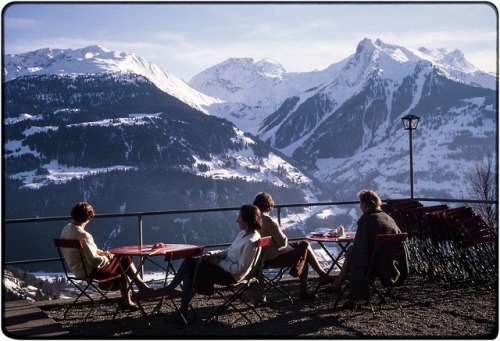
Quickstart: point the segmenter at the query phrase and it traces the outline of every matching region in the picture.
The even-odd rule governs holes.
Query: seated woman
[[[347,277],[349,277],[348,290],[348,302],[342,307],[351,309],[356,307],[358,300],[369,298],[369,283],[365,280],[371,256],[374,248],[376,235],[379,234],[400,233],[401,231],[393,219],[381,209],[382,202],[378,195],[373,191],[369,190],[363,190],[358,193],[360,204],[360,208],[363,214],[359,219],[355,238],[352,246],[347,253],[343,266],[339,275],[330,287],[325,288],[325,293],[336,294],[340,294],[343,283]],[[397,276],[389,280],[396,281],[398,276],[407,274],[400,273],[396,268],[395,271],[385,272],[390,276]],[[405,267],[407,268],[407,264],[401,264],[401,269]]]
[[[166,287],[167,290],[175,289],[182,281],[182,290],[183,294],[181,302],[180,311],[185,319],[194,289],[199,293],[208,295],[214,292],[214,283],[224,285],[235,283],[242,279],[250,272],[252,263],[257,251],[257,242],[261,237],[258,231],[262,228],[261,214],[258,208],[253,205],[244,205],[240,207],[237,222],[241,231],[227,250],[211,251],[206,255],[202,256],[201,262],[198,267],[196,283],[192,283],[198,258],[188,258],[184,260],[173,279]]]
[[[310,264],[319,276],[321,284],[326,284],[333,281],[333,277],[328,276],[319,263],[311,247],[307,241],[300,241],[296,243],[288,243],[288,239],[281,229],[277,222],[269,215],[274,207],[274,201],[270,194],[263,192],[256,194],[253,204],[259,208],[262,213],[262,218],[263,226],[261,232],[262,237],[268,236],[272,236],[272,244],[267,248],[265,267],[273,268],[290,267],[290,276],[299,277],[300,287],[299,299],[309,299],[315,297],[307,291],[308,267]],[[256,301],[265,301],[262,284],[260,289],[255,289],[254,294]]]
[[[83,241],[85,245],[84,250],[86,264],[82,264],[79,252],[79,250],[62,248],[65,259],[74,275],[78,277],[85,277],[85,271],[83,265],[91,278],[100,279],[122,274],[120,265],[125,269],[128,276],[134,279],[134,283],[138,286],[139,292],[153,290],[144,282],[140,276],[136,276],[137,271],[130,256],[124,256],[116,257],[110,252],[101,250],[97,247],[91,234],[85,231],[86,226],[95,215],[93,207],[88,202],[80,202],[75,205],[71,211],[72,222],[67,225],[63,228],[60,239],[70,239]],[[132,300],[127,277],[121,276],[118,280],[118,286],[122,297],[121,310],[138,310],[139,308]]]

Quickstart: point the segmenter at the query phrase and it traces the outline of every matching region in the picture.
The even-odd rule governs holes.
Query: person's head
[[[274,203],[273,199],[269,193],[263,192],[259,192],[256,196],[254,200],[253,205],[257,206],[262,213],[267,213],[271,211],[274,207]]]
[[[251,205],[244,205],[240,207],[239,215],[237,221],[239,225],[242,230],[253,231],[261,229],[262,225],[261,213],[258,207]]]
[[[71,211],[71,216],[75,222],[80,223],[84,223],[92,219],[95,215],[94,209],[93,208],[89,203],[85,202],[80,202],[75,205]]]
[[[360,202],[360,207],[363,213],[369,210],[375,209],[379,208],[382,204],[382,202],[378,195],[373,191],[371,190],[361,190],[358,194],[358,195]]]

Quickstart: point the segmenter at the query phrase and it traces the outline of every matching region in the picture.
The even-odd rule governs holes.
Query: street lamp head
[[[403,117],[402,118],[402,122],[405,130],[415,130],[417,127],[420,117],[413,115],[407,115]]]

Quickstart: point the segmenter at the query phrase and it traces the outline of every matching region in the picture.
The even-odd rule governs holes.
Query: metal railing
[[[143,217],[149,216],[168,215],[190,214],[201,213],[231,211],[238,211],[240,207],[214,208],[179,210],[149,211],[143,212],[118,213],[112,214],[97,214],[93,219],[112,218],[137,217],[138,244],[143,246]],[[281,225],[282,208],[289,208],[311,207],[324,206],[334,206],[357,205],[360,201],[337,201],[310,203],[283,204],[275,205],[278,221]],[[9,219],[2,221],[6,225],[24,223],[62,221],[67,221],[73,219],[69,216],[57,216],[55,217],[23,218],[17,219]],[[449,199],[419,198],[414,198],[414,200],[429,202],[452,203],[468,203],[497,205],[498,201],[471,200]],[[42,259],[32,259],[3,262],[3,265],[17,265],[37,263],[60,261],[60,258],[46,258]],[[205,245],[206,249],[211,248],[224,247],[230,245],[230,242],[226,243]],[[299,240],[303,238],[292,238],[290,240]],[[8,234],[8,231],[3,232]]]

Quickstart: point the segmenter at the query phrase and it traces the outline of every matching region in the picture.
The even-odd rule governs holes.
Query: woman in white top
[[[258,208],[253,205],[244,205],[240,207],[237,222],[241,231],[236,237],[232,244],[225,250],[213,251],[203,256],[197,272],[196,283],[193,283],[194,272],[197,260],[197,258],[189,258],[185,259],[171,282],[166,288],[168,290],[176,288],[182,281],[183,298],[182,296],[180,311],[185,319],[194,288],[197,293],[209,295],[213,293],[215,283],[224,285],[238,282],[242,279],[250,272],[252,262],[258,249],[257,243],[261,236],[258,231],[262,226],[261,214]]]
[[[72,209],[71,214],[73,221],[64,227],[61,234],[61,239],[70,239],[83,241],[84,246],[85,264],[82,264],[79,251],[75,249],[63,248],[62,251],[65,259],[74,275],[78,277],[85,277],[85,270],[90,277],[95,279],[106,278],[121,274],[120,262],[123,269],[126,269],[127,275],[134,278],[134,282],[138,287],[140,292],[152,290],[142,279],[140,276],[133,277],[137,271],[131,257],[127,256],[114,257],[114,255],[108,251],[103,251],[97,247],[91,234],[85,231],[86,226],[95,215],[93,207],[88,202],[79,202]],[[121,310],[137,310],[140,308],[131,300],[131,290],[129,290],[127,277],[122,276],[117,281],[122,297]]]

